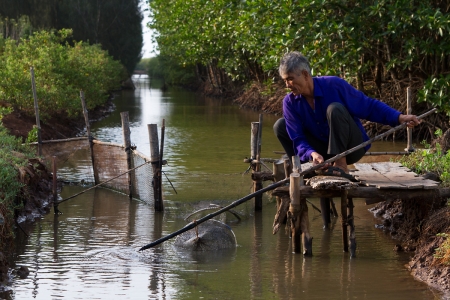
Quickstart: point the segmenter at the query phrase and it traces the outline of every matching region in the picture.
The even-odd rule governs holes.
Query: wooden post
[[[122,112],[120,113],[121,117],[122,125],[123,138],[125,149],[125,150],[127,157],[127,169],[129,170],[134,168],[134,165],[132,157],[131,140],[130,134],[131,135],[129,123],[129,113],[127,112]],[[129,198],[132,199],[133,193],[133,185],[136,181],[135,180],[135,171],[132,171],[128,173],[128,182],[129,194]]]
[[[260,156],[259,152],[260,150],[260,144],[259,140],[261,127],[259,122],[251,122],[251,152],[252,168],[252,172],[260,172],[260,160],[259,162]],[[262,194],[258,194],[260,195],[255,196],[254,207],[255,211],[259,211],[262,210]],[[253,180],[253,192],[259,191],[263,187],[261,179]]]
[[[96,186],[99,182],[99,179],[98,172],[95,165],[94,153],[93,146],[93,139],[91,135],[90,129],[90,125],[87,108],[85,101],[85,96],[83,91],[80,91],[80,97],[82,105],[82,108],[85,120],[86,125],[87,135],[89,142],[90,152],[93,169],[94,177],[94,182]]]
[[[39,112],[37,94],[35,80],[34,68],[30,66],[31,79],[33,96],[34,100],[34,106],[36,118],[37,135],[38,143],[38,156],[42,156],[42,145],[41,130]]]
[[[300,253],[301,249],[301,243],[300,239],[301,235],[300,223],[301,221],[300,206],[300,177],[299,173],[290,173],[290,184],[289,189],[290,197],[291,201],[288,214],[291,220],[291,236],[293,252],[296,253]]]
[[[356,247],[357,249],[355,230],[354,220],[353,209],[354,208],[353,201],[351,197],[348,197],[347,210],[348,208],[348,220],[347,220],[349,231],[349,240],[350,246],[349,244],[350,253],[350,257],[352,258],[356,257]]]
[[[53,180],[53,200],[54,214],[58,214],[59,213],[57,199],[57,171],[56,160],[56,156],[53,156],[52,158],[52,162]]]
[[[289,178],[291,173],[292,173],[292,167],[289,159],[287,158],[285,158],[284,161],[284,166],[285,178]]]
[[[153,180],[152,180],[154,195],[154,207],[156,211],[163,211],[162,196],[161,188],[160,183],[161,183],[159,165],[160,165],[159,144],[157,126],[157,124],[149,124],[148,127],[149,136],[150,144],[151,160],[153,172]]]
[[[301,197],[300,193],[300,230],[302,234],[303,255],[308,256],[312,256],[312,238],[310,234],[309,225],[308,207],[306,203],[307,199],[305,197]],[[300,175],[302,171],[300,160],[298,156],[292,156],[292,166],[293,174],[297,173]],[[300,176],[299,185],[303,187],[304,183],[303,176]]]
[[[347,226],[348,222],[347,213],[347,199],[348,194],[347,190],[343,190],[341,193],[341,220],[342,234],[343,248],[344,252],[348,252],[348,237]]]
[[[405,150],[405,151],[410,152],[414,152],[415,150],[412,144],[412,128],[407,127],[407,147]],[[409,86],[407,89],[407,114],[412,114],[412,94],[411,89]]]

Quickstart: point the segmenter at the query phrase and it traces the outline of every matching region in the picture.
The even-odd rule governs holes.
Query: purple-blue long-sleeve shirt
[[[398,125],[398,118],[401,113],[381,101],[368,97],[341,78],[332,76],[324,76],[322,77],[313,77],[315,106],[314,112],[302,95],[295,96],[293,93],[289,93],[283,100],[283,112],[286,123],[286,128],[289,135],[294,144],[295,151],[301,161],[308,161],[311,157],[311,153],[315,151],[308,143],[304,133],[306,130],[319,139],[328,144],[329,134],[329,128],[326,115],[326,111],[329,104],[336,102],[340,103],[344,105],[359,127],[366,142],[369,138],[362,125],[360,119],[363,119],[392,126]],[[370,148],[369,144],[366,148],[366,151]]]

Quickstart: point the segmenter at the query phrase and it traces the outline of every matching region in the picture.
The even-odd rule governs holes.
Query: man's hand
[[[324,162],[324,160],[323,156],[316,152],[312,152],[311,154],[312,162],[313,166]],[[328,167],[330,165],[328,164],[327,164],[322,167],[319,169],[323,169]]]
[[[400,124],[406,123],[406,126],[410,128],[420,124],[420,120],[418,119],[416,115],[406,115],[400,114],[398,120]]]

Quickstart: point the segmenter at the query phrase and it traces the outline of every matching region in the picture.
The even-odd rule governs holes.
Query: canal
[[[290,238],[282,230],[276,235],[272,235],[272,227],[275,211],[275,201],[266,194],[263,199],[263,211],[254,213],[252,200],[236,208],[242,218],[239,222],[231,213],[220,216],[234,231],[239,246],[231,251],[196,253],[185,252],[175,249],[172,240],[138,253],[139,248],[186,225],[185,217],[194,211],[210,204],[227,205],[251,192],[251,178],[245,172],[248,167],[242,160],[250,155],[250,123],[258,121],[259,113],[241,109],[229,101],[203,97],[187,91],[173,89],[163,91],[146,77],[135,78],[137,90],[124,91],[117,95],[114,102],[116,109],[110,116],[94,124],[92,132],[97,139],[122,144],[120,112],[129,111],[131,130],[131,140],[140,152],[150,156],[147,124],[156,123],[160,127],[164,118],[166,127],[164,157],[169,163],[163,168],[166,175],[163,182],[165,209],[163,213],[155,212],[152,206],[137,200],[131,200],[125,195],[103,188],[91,190],[58,206],[64,214],[54,217],[53,211],[28,229],[29,236],[18,230],[12,267],[26,266],[31,273],[23,279],[16,276],[12,287],[13,299],[440,299],[440,295],[412,277],[405,266],[411,254],[393,251],[396,241],[387,234],[374,226],[382,221],[375,218],[361,199],[355,199],[355,222],[358,247],[355,260],[342,251],[340,220],[335,218],[331,230],[323,230],[320,214],[309,207],[311,230],[313,237],[313,257],[306,257],[291,252]],[[271,130],[277,116],[264,115],[262,139],[262,157],[279,158],[273,151],[282,150]],[[403,151],[405,143],[382,142],[375,145],[370,151]],[[60,197],[64,199],[86,188],[81,185],[63,187]],[[72,174],[75,181],[90,176],[83,159],[79,159],[81,174]],[[308,199],[318,207],[318,199]]]

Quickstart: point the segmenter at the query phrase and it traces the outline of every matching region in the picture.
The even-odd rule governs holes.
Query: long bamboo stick
[[[198,220],[191,222],[179,230],[157,240],[140,248],[139,251],[146,250],[189,230],[194,228],[198,225],[214,217],[251,199],[258,195],[281,186],[290,181],[290,177],[284,179],[259,190],[233,202],[227,206]],[[402,129],[406,127],[406,123],[403,123],[373,138],[335,156],[323,162],[301,172],[298,174],[301,176],[319,169],[324,166],[341,158],[344,157],[353,152],[398,130]],[[434,108],[416,118],[421,119],[435,112],[438,109]]]

